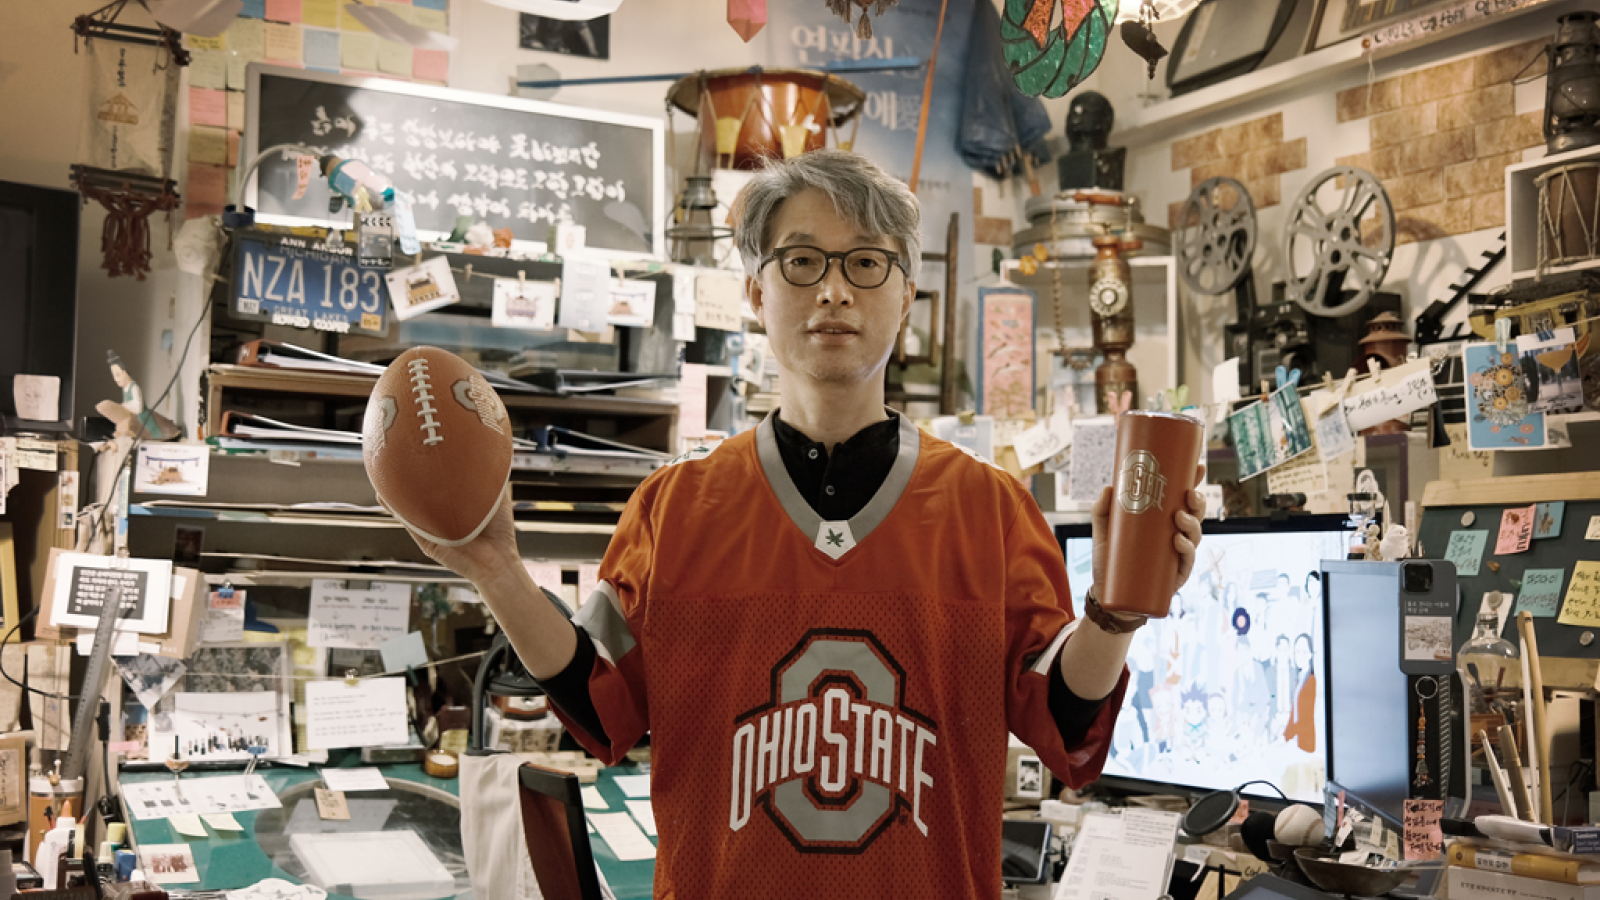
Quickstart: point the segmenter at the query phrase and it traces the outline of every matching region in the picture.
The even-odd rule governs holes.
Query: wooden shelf
[[[1209,115],[1253,103],[1264,103],[1327,90],[1343,75],[1365,69],[1370,61],[1392,59],[1403,65],[1406,57],[1422,48],[1449,41],[1461,44],[1462,53],[1486,42],[1478,33],[1489,26],[1498,29],[1487,42],[1497,44],[1552,34],[1555,15],[1590,8],[1583,0],[1524,0],[1517,8],[1473,20],[1423,38],[1376,48],[1370,55],[1364,51],[1361,38],[1355,38],[1152,105],[1118,112],[1117,124],[1121,127],[1110,136],[1112,145],[1137,147],[1178,135]],[[1534,20],[1524,14],[1536,11],[1542,14]],[[1453,46],[1442,49],[1453,53]]]

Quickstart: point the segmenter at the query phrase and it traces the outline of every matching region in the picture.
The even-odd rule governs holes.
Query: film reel
[[[1381,286],[1392,257],[1396,229],[1393,207],[1378,178],[1364,170],[1349,166],[1331,168],[1314,177],[1301,192],[1290,210],[1284,233],[1284,257],[1287,276],[1286,295],[1307,312],[1317,316],[1336,317],[1360,310]]]
[[[1211,295],[1221,294],[1232,289],[1250,273],[1252,256],[1256,245],[1257,227],[1253,201],[1243,184],[1224,175],[1208,179],[1195,188],[1186,200],[1174,233],[1174,244],[1180,264],[1179,274],[1192,292]]]

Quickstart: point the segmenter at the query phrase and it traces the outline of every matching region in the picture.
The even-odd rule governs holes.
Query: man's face
[[[746,287],[753,307],[767,333],[772,353],[788,376],[821,384],[881,383],[881,373],[914,296],[914,287],[896,265],[878,288],[864,289],[852,285],[844,276],[841,260],[833,259],[823,280],[809,287],[796,287],[784,279],[778,260],[767,263]],[[783,202],[772,224],[773,248],[801,245],[815,247],[827,252],[845,252],[865,246],[903,252],[896,242],[884,235],[864,235],[837,213],[825,194],[809,189]]]

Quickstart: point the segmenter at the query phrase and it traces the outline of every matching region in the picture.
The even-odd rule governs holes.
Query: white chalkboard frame
[[[254,63],[247,68],[246,121],[240,147],[240,170],[259,154],[261,80],[264,75],[345,86],[356,89],[439,100],[447,103],[521,111],[531,114],[607,124],[639,129],[649,133],[651,150],[649,191],[652,214],[649,226],[652,251],[596,245],[592,228],[585,255],[616,259],[666,259],[665,220],[671,209],[666,206],[664,120],[507,96],[500,96],[374,77],[359,77]],[[352,224],[348,208],[336,216],[310,217],[257,213],[257,221],[268,224],[349,229]],[[254,209],[258,204],[257,182],[253,177],[243,196],[243,202]],[[418,236],[422,241],[442,240],[448,232],[419,228]],[[395,179],[398,188],[407,188],[403,177]],[[518,247],[528,243],[519,234]]]

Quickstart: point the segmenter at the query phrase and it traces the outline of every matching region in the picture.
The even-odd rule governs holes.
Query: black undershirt
[[[829,451],[823,443],[815,442],[774,414],[776,440],[787,474],[802,496],[824,521],[841,521],[853,517],[866,506],[891,471],[899,449],[899,419],[890,418],[867,427]],[[602,743],[608,741],[589,693],[588,682],[596,654],[592,640],[584,630],[575,628],[578,637],[574,658],[560,674],[539,682],[553,703],[585,731]],[[1048,705],[1066,748],[1078,744],[1093,724],[1106,700],[1086,700],[1075,695],[1065,683],[1058,664],[1050,665]]]

